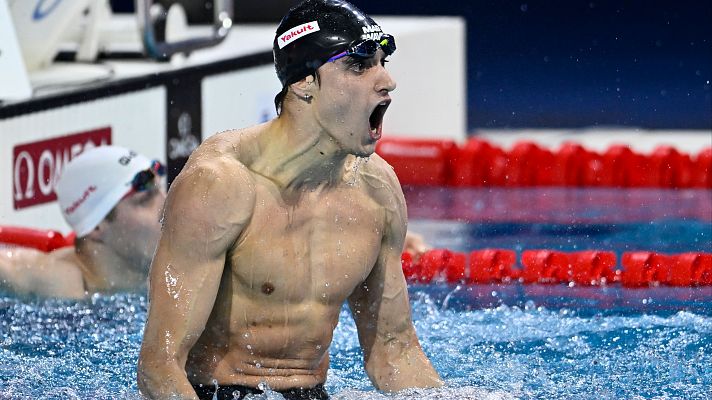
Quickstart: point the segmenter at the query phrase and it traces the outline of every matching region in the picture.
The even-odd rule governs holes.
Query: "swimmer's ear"
[[[314,75],[308,75],[308,76],[290,85],[291,90],[293,91],[297,98],[310,103],[316,89],[316,85],[314,85]]]

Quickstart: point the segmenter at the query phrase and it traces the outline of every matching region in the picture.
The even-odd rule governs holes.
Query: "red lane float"
[[[402,264],[404,269],[404,273],[409,282],[429,283],[442,277],[445,281],[454,283],[465,280],[465,254],[455,252],[445,249],[435,249],[425,253],[415,262],[409,253],[403,253],[402,258]]]
[[[534,186],[601,187],[712,188],[712,148],[705,148],[695,156],[682,153],[670,146],[658,146],[649,154],[640,154],[623,145],[613,145],[601,153],[589,150],[574,142],[565,142],[558,150],[550,151],[530,141],[518,141],[508,152],[477,137],[471,137],[461,147],[452,140],[422,139],[383,139],[376,145],[376,152],[392,165],[401,183],[409,185],[430,185],[464,187],[495,186],[523,187]]]
[[[621,276],[621,283],[627,287],[638,287],[663,285],[674,286],[707,286],[712,285],[712,254],[704,253],[685,253],[674,255],[666,255],[653,252],[640,251],[624,253],[622,259],[623,270]]]
[[[522,262],[523,270],[522,279],[523,283],[572,283],[585,286],[594,286],[613,282],[617,280],[617,275],[614,269],[616,262],[616,257],[613,252],[592,250],[568,253],[548,250],[527,250],[522,253]]]
[[[672,261],[668,256],[651,252],[639,251],[641,252],[630,252],[623,254],[622,260],[623,270],[621,274],[621,282],[624,287],[641,287],[650,285],[655,286],[669,283],[669,270],[664,266],[668,266]]]
[[[631,171],[633,171],[635,162],[636,155],[628,146],[622,145],[611,145],[603,154],[603,163],[604,167],[610,174],[610,186],[617,187],[632,187],[632,182]]]
[[[0,226],[0,242],[11,245],[32,248],[47,252],[63,247],[68,246],[73,244],[74,236],[73,234],[66,237],[59,232],[52,230],[45,230],[22,227],[6,226]]]
[[[574,282],[580,285],[600,285],[614,282],[619,280],[619,271],[615,271],[616,261],[616,256],[614,252],[606,251],[589,250],[572,253],[570,254],[572,269],[572,277]]]
[[[402,257],[403,272],[408,282],[417,283],[445,282],[474,284],[519,282],[525,284],[568,284],[582,286],[598,286],[619,282],[625,287],[633,288],[664,285],[671,286],[712,286],[712,253],[686,253],[669,255],[646,251],[624,252],[621,258],[621,268],[616,269],[617,261],[615,253],[608,251],[589,250],[574,252],[565,252],[549,250],[526,250],[521,253],[521,268],[515,268],[516,257],[514,251],[501,249],[485,249],[472,251],[468,254],[455,252],[445,249],[435,249],[424,253],[418,260],[414,260],[410,254],[404,253]]]
[[[488,142],[477,139],[471,139],[464,146],[453,153],[453,168],[451,177],[447,180],[449,185],[457,187],[476,187],[492,185],[491,175],[493,171],[497,166],[495,150]],[[387,155],[382,155],[389,163],[392,159]],[[502,159],[500,154],[499,165]]]
[[[506,283],[519,278],[521,273],[517,270],[513,269],[516,259],[515,251],[500,249],[485,249],[483,250],[477,250],[470,253],[469,274],[469,278],[468,283]]]
[[[703,150],[699,153],[694,161],[692,172],[692,187],[701,188],[712,188],[712,146]]]
[[[651,171],[656,179],[652,182],[654,186],[666,188],[677,188],[690,187],[692,171],[692,161],[689,155],[680,153],[674,148],[670,146],[659,146],[653,152],[650,157]]]
[[[565,252],[549,250],[525,250],[521,256],[521,268],[515,268],[516,256],[514,251],[502,249],[480,249],[467,254],[444,249],[435,249],[426,252],[415,260],[410,253],[403,253],[401,258],[404,275],[409,282],[428,283],[434,282],[465,283],[472,284],[521,282],[525,284],[555,284],[568,283],[583,286],[602,285],[619,281],[625,287],[643,287],[663,285],[674,286],[712,286],[712,253],[694,252],[669,255],[646,251],[626,252],[621,255],[621,269],[616,269],[616,256],[613,252],[593,250],[574,252]],[[58,231],[8,226],[0,226],[0,243],[33,248],[46,252],[73,245],[74,233],[64,236]]]
[[[522,253],[521,261],[523,268],[522,278],[523,282],[528,284],[535,283],[557,283],[568,282],[571,277],[571,268],[568,257],[564,253],[555,251],[543,250],[527,250]]]
[[[454,141],[442,140],[398,139],[391,139],[383,138],[376,144],[376,152],[389,162],[394,169],[399,180],[406,181],[410,184],[420,185],[446,186],[452,173],[451,168],[453,154],[456,150],[457,146]]]

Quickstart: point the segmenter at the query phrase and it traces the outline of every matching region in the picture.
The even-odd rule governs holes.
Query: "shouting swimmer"
[[[17,248],[0,250],[0,289],[6,292],[41,297],[79,298],[98,292],[145,291],[148,269],[160,232],[159,216],[165,199],[165,192],[160,183],[164,170],[161,164],[120,146],[102,146],[82,153],[67,164],[55,189],[63,217],[76,233],[75,245],[46,253],[31,249]]]
[[[274,42],[275,67],[284,88],[274,100],[281,115],[267,123],[238,131],[229,131],[211,137],[195,151],[169,191],[162,233],[150,272],[150,306],[138,368],[138,385],[143,395],[157,399],[233,398],[233,394],[260,393],[264,383],[289,399],[328,399],[324,387],[329,363],[329,348],[342,304],[347,301],[355,319],[367,373],[376,388],[390,392],[412,387],[437,387],[443,383],[420,347],[411,318],[407,289],[400,262],[406,230],[406,208],[402,191],[391,167],[373,152],[382,131],[382,120],[396,84],[385,68],[386,58],[395,51],[395,41],[368,16],[342,0],[308,0],[290,10],[279,25]]]

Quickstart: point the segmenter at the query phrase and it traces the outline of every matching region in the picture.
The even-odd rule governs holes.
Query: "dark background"
[[[468,129],[525,127],[564,128],[599,126],[620,126],[656,129],[712,129],[712,0],[647,1],[543,1],[479,0],[475,1],[447,0],[412,0],[408,1],[354,0],[354,4],[371,15],[460,15],[467,21],[467,78]],[[236,0],[235,8],[237,22],[276,22],[295,0],[270,0],[252,1]],[[192,22],[206,22],[212,18],[211,2],[183,0]],[[131,5],[115,0],[116,10],[129,10]],[[436,73],[424,79],[448,79]],[[429,49],[423,48],[423,57],[427,57]]]

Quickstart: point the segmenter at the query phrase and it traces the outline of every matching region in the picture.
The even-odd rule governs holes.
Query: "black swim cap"
[[[312,74],[332,56],[345,50],[353,42],[362,39],[379,39],[383,34],[380,26],[370,17],[348,2],[341,0],[306,0],[290,9],[278,26],[273,44],[273,52],[276,72],[284,88]]]

